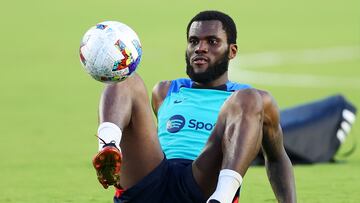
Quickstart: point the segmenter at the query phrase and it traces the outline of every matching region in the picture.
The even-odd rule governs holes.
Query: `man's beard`
[[[228,49],[220,59],[219,61],[212,65],[209,65],[205,72],[197,73],[194,72],[194,68],[191,66],[189,57],[188,57],[186,53],[186,63],[187,67],[186,68],[186,72],[190,79],[194,81],[199,83],[206,84],[217,79],[221,76],[228,70],[229,61],[228,57],[229,51]]]

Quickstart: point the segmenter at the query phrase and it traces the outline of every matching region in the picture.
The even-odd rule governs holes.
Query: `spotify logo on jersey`
[[[168,120],[166,125],[167,131],[171,133],[175,133],[179,131],[184,127],[185,123],[185,118],[183,116],[179,115],[175,115],[173,116]]]
[[[214,124],[202,121],[197,120],[192,118],[189,120],[187,124],[185,118],[181,115],[174,115],[167,121],[166,126],[167,131],[171,133],[175,133],[178,132],[186,126],[187,128],[192,129],[197,131],[199,130],[211,132],[215,126],[215,122]]]

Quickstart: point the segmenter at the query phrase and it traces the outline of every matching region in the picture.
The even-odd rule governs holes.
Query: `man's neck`
[[[191,87],[191,88],[198,89],[206,89],[221,90],[226,91],[227,89],[227,85],[225,84],[219,85],[221,86],[209,87],[199,86],[195,83],[193,83]]]
[[[225,72],[225,73],[215,80],[211,81],[207,83],[203,83],[195,82],[194,80],[194,85],[199,88],[208,88],[213,89],[213,88],[225,85],[228,81],[228,72]]]

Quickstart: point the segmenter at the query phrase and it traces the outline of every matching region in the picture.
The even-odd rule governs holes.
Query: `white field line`
[[[327,63],[360,59],[360,47],[356,47],[338,47],[323,49],[312,49],[300,51],[276,52],[267,52],[251,54],[243,54],[233,60],[230,64],[230,80],[239,81],[245,83],[250,83],[279,86],[308,87],[332,87],[345,88],[360,89],[360,77],[343,77],[321,76],[317,76],[309,74],[297,74],[279,73],[261,72],[248,70],[260,67],[269,67],[281,65],[298,64],[316,64]]]
[[[237,69],[232,68],[230,71],[230,79],[234,81],[238,81],[243,83],[268,85],[277,86],[305,87],[318,87],[329,88],[327,87],[336,88],[343,88],[360,89],[360,77],[337,77],[323,76],[319,76],[300,74],[271,73],[265,72],[245,71],[241,71]]]
[[[268,67],[281,65],[298,64],[316,64],[327,63],[360,59],[360,45],[358,46],[352,46],[336,47],[317,49],[312,49],[293,51],[266,52],[255,53],[249,54],[239,54],[238,57],[233,60],[234,64],[239,65],[241,69],[247,69],[259,67]]]

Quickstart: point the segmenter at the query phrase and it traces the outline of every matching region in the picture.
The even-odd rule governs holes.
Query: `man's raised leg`
[[[276,197],[279,202],[296,202],[295,184],[292,166],[283,145],[283,137],[281,128],[278,108],[272,97],[267,93],[263,91],[252,89],[245,89],[236,92],[225,102],[220,112],[216,126],[204,150],[193,165],[193,171],[194,177],[206,196],[210,196],[210,199],[220,200],[221,203],[231,202],[231,199],[242,182],[242,178],[245,174],[251,163],[257,155],[261,147],[264,154],[267,174],[273,190]]]
[[[231,186],[230,182],[234,182],[234,187],[229,189],[236,191],[241,183],[242,179],[251,163],[258,153],[261,146],[263,121],[263,108],[262,99],[259,93],[253,89],[247,89],[234,92],[224,104],[220,111],[216,125],[203,151],[193,164],[193,173],[195,179],[207,198],[214,192],[216,187],[226,187]],[[220,178],[223,173],[227,182],[219,186],[221,181],[218,179],[220,171]],[[232,200],[233,196],[226,194],[219,194],[226,196]],[[224,171],[221,169],[231,169]],[[230,175],[230,179],[226,178]]]
[[[121,188],[129,188],[151,172],[154,168],[160,164],[164,157],[157,136],[157,129],[153,117],[148,96],[147,91],[143,82],[139,75],[135,74],[124,81],[106,86],[101,97],[99,108],[99,131],[104,124],[109,130],[104,130],[104,135],[98,135],[101,139],[107,133],[115,136],[114,140],[118,139],[120,143],[120,147],[122,155],[121,165],[120,184]],[[98,172],[99,179],[109,177],[105,174],[99,173],[105,166],[101,165],[101,161],[99,157],[95,157],[94,163],[100,163],[99,168],[94,165]],[[105,165],[116,168],[116,157],[101,157],[104,160],[109,160]],[[116,152],[114,151],[107,156],[116,156]],[[118,184],[113,184],[118,186]]]

